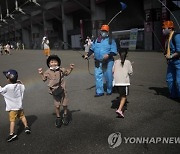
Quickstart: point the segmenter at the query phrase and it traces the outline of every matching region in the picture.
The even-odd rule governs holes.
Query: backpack
[[[175,48],[176,51],[176,47],[175,36],[178,34],[180,34],[180,32],[174,32],[173,36],[172,37],[172,42]]]

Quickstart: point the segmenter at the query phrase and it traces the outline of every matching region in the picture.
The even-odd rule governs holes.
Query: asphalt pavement
[[[51,54],[56,54],[61,58],[63,67],[68,68],[70,63],[74,63],[75,67],[72,73],[66,77],[67,87],[69,102],[69,114],[70,122],[68,126],[63,126],[60,128],[55,128],[55,115],[52,96],[48,94],[47,84],[42,81],[37,71],[40,66],[45,70],[47,69],[46,58],[41,50],[22,50],[18,51],[12,51],[12,55],[4,55],[0,56],[0,86],[6,85],[6,79],[2,72],[9,69],[16,69],[19,73],[19,78],[25,85],[26,89],[23,103],[25,114],[32,131],[30,135],[25,134],[21,122],[17,121],[16,130],[19,139],[9,143],[5,142],[9,132],[9,125],[8,114],[5,110],[4,98],[0,95],[0,154],[55,154],[136,154],[179,154],[180,148],[180,101],[168,99],[168,91],[165,79],[167,65],[162,52],[129,52],[128,58],[133,64],[133,68],[134,72],[131,81],[130,92],[128,98],[127,109],[124,114],[125,118],[118,118],[115,112],[118,104],[118,94],[114,92],[112,95],[95,98],[94,70],[94,62],[92,57],[89,61],[82,59],[83,51],[63,50],[53,50]]]

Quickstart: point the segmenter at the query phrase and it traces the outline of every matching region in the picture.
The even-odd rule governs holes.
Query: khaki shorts
[[[16,110],[18,111],[11,110],[13,111],[9,111],[9,118],[10,122],[15,122],[17,118],[19,119],[23,119],[21,118],[25,117],[24,112],[23,110]]]
[[[50,49],[44,49],[44,53],[46,56],[50,56]]]
[[[66,91],[64,92],[60,95],[54,96],[56,95],[53,95],[54,103],[55,106],[58,107],[62,105],[63,106],[67,106],[68,105],[67,92]]]

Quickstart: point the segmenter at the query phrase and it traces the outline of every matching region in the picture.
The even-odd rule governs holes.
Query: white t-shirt
[[[45,39],[47,40],[43,40],[42,45],[43,43],[43,48],[46,49],[50,49],[49,44],[49,40]]]
[[[88,46],[89,46],[93,43],[92,42],[90,38],[88,40],[88,37],[85,41]]]
[[[133,71],[132,65],[130,61],[129,60],[125,60],[124,65],[123,67],[121,64],[121,59],[120,61],[119,59],[115,61],[114,64],[113,69],[114,75],[113,73],[114,77],[113,84],[115,86],[126,86],[130,85],[130,75],[132,75]]]
[[[8,44],[5,46],[7,51],[10,51],[10,45]]]
[[[0,95],[1,93],[4,97],[4,98],[6,105],[6,111],[14,110],[18,110],[23,109],[22,104],[23,97],[25,88],[26,87],[22,84],[14,83],[16,84],[7,84],[6,86],[2,87],[0,85]]]

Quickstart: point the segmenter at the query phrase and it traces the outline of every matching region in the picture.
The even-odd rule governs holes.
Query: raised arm
[[[71,73],[74,68],[74,64],[70,64],[70,68],[65,70],[64,72],[65,76],[67,76]]]
[[[47,79],[44,75],[43,69],[41,67],[40,69],[39,67],[38,72],[40,75],[43,81],[46,81]]]

